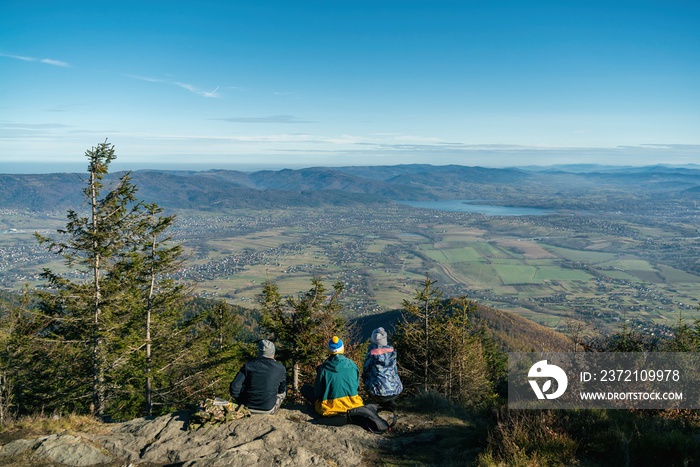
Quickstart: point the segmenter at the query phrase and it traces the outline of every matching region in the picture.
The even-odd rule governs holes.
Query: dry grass
[[[478,463],[479,467],[514,466],[615,466],[627,465],[655,467],[660,465],[677,466],[700,465],[700,447],[697,442],[698,418],[695,411],[631,411],[619,410],[509,411],[504,407],[498,414],[488,436],[486,449],[479,454]]]
[[[480,455],[479,465],[485,467],[493,467],[502,465],[515,466],[551,466],[578,465],[577,455],[578,443],[566,431],[555,413],[550,411],[512,411],[502,410],[498,416],[497,424],[488,436],[488,448]]]
[[[0,440],[4,443],[14,439],[29,438],[40,436],[62,433],[76,433],[107,434],[109,431],[109,427],[92,416],[84,415],[71,414],[63,416],[47,416],[37,415],[27,416],[5,423],[0,429]]]

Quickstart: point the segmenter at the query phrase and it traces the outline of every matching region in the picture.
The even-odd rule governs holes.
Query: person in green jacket
[[[338,336],[334,336],[328,343],[329,356],[318,368],[312,394],[309,386],[302,387],[302,393],[306,399],[313,403],[317,413],[325,417],[343,414],[353,408],[363,406],[363,400],[359,394],[360,378],[360,373],[356,364],[344,355],[344,343]]]

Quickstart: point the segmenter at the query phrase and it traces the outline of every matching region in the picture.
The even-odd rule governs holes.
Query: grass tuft
[[[0,438],[4,443],[14,439],[28,438],[61,433],[71,433],[86,432],[102,434],[108,433],[108,429],[106,425],[102,423],[94,417],[86,415],[71,414],[62,416],[54,415],[55,416],[34,415],[22,417],[4,424],[0,429]]]

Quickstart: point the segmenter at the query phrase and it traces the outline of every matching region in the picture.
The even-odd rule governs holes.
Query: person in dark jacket
[[[395,408],[395,402],[398,396],[403,390],[403,386],[398,373],[397,356],[395,349],[388,345],[387,333],[381,326],[373,331],[370,339],[371,344],[367,351],[366,357],[363,366],[362,378],[365,386],[369,393],[371,398],[382,406],[391,408]]]
[[[230,396],[239,404],[244,405],[250,409],[251,413],[273,414],[277,411],[286,395],[286,370],[284,366],[274,360],[275,350],[274,344],[268,340],[261,340],[258,346],[259,357],[244,364],[231,383],[229,388]]]

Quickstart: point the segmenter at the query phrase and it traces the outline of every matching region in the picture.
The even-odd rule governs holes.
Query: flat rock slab
[[[23,465],[30,465],[35,462],[43,465],[48,462],[62,465],[79,467],[101,465],[112,463],[115,459],[105,451],[80,437],[67,434],[56,434],[31,440],[17,440],[0,447],[0,459],[10,460],[15,459]]]
[[[362,464],[363,451],[377,449],[386,437],[370,433],[357,426],[344,424],[344,418],[318,419],[308,407],[299,405],[284,408],[274,415],[256,415],[222,424],[207,426],[194,430],[188,430],[189,412],[181,412],[150,419],[143,418],[105,426],[109,432],[96,434],[85,433],[59,434],[28,440],[16,440],[0,447],[0,465],[7,466],[55,465],[64,466],[155,466],[174,464],[190,467],[219,466],[294,466],[315,465],[356,466]]]

